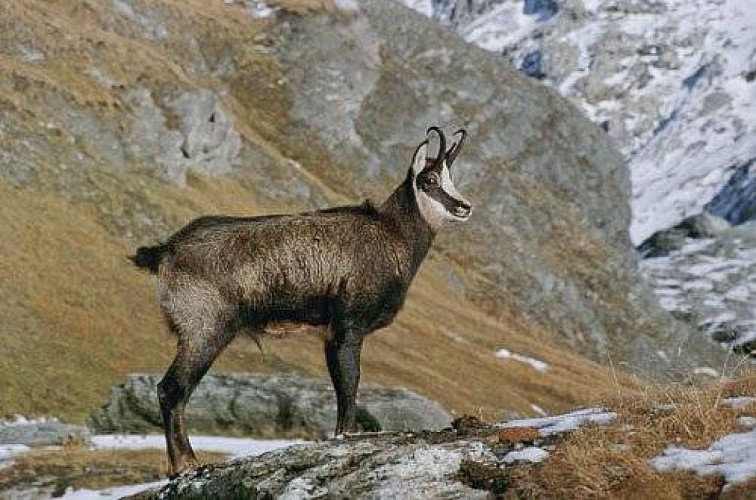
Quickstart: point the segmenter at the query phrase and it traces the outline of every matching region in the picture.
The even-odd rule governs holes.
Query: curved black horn
[[[467,133],[465,129],[459,129],[452,135],[462,134],[458,141],[454,143],[447,153],[446,158],[447,167],[451,168],[451,167],[459,153],[465,142]]]
[[[433,126],[426,129],[426,136],[431,132],[435,132],[438,134],[440,142],[439,147],[439,151],[437,157],[434,161],[435,166],[439,166],[443,162],[445,158],[446,148],[446,139],[442,130],[439,127]]]

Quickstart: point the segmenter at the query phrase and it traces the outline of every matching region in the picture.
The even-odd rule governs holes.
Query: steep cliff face
[[[654,302],[639,278],[627,231],[630,220],[628,175],[605,134],[559,96],[509,69],[498,57],[471,46],[443,28],[397,4],[382,1],[342,2],[277,1],[268,6],[258,2],[145,1],[75,2],[4,4],[0,34],[0,69],[9,76],[0,80],[0,174],[3,197],[0,247],[10,258],[1,264],[4,334],[20,339],[4,347],[29,358],[21,378],[13,362],[3,360],[2,371],[15,379],[2,404],[13,411],[28,384],[43,383],[33,367],[66,343],[72,350],[69,384],[77,395],[99,370],[108,372],[96,381],[114,383],[126,371],[162,367],[170,355],[169,339],[157,338],[159,316],[153,305],[150,279],[129,269],[123,257],[134,244],[159,239],[201,212],[258,213],[309,209],[371,197],[381,200],[404,175],[412,151],[429,124],[467,127],[471,137],[459,164],[459,187],[476,205],[472,222],[441,235],[398,325],[376,336],[373,365],[366,355],[366,369],[384,383],[419,381],[406,366],[429,366],[422,391],[437,391],[450,407],[471,407],[476,397],[442,390],[443,383],[460,384],[458,374],[479,364],[483,399],[494,401],[501,365],[492,352],[503,344],[557,362],[564,346],[603,362],[608,354],[634,371],[657,373],[693,364],[718,362],[706,344],[686,342],[684,333]],[[305,366],[321,357],[313,339],[300,344],[282,343],[279,367]],[[222,367],[259,367],[250,345],[242,345],[225,357]],[[57,392],[35,394],[33,401],[61,401]],[[560,363],[566,370],[582,362],[567,352]],[[586,388],[563,388],[555,401]],[[529,378],[509,373],[513,386]],[[497,323],[479,313],[479,307],[500,319]],[[654,358],[663,350],[669,365]]]

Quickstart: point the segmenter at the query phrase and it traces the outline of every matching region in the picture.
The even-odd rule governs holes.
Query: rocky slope
[[[471,137],[459,165],[460,188],[476,206],[472,222],[441,235],[396,325],[370,340],[363,360],[367,380],[410,386],[459,411],[532,411],[532,404],[559,408],[599,389],[595,381],[612,379],[576,353],[650,375],[721,363],[719,350],[691,336],[658,307],[641,279],[626,230],[630,222],[629,177],[606,135],[557,94],[513,71],[499,57],[469,45],[449,31],[399,5],[383,1],[339,2],[276,1],[273,9],[256,2],[140,1],[80,2],[76,1],[3,3],[0,25],[0,130],[0,268],[2,413],[62,411],[81,419],[126,372],[162,370],[170,360],[172,339],[161,334],[151,278],[134,272],[124,258],[136,244],[157,241],[202,212],[261,213],[308,209],[386,196],[406,171],[408,159],[429,124],[467,127]],[[274,354],[266,366],[250,342],[238,342],[219,363],[219,368],[303,370],[323,375],[322,354],[316,339],[293,339],[269,345]],[[542,360],[552,368],[544,372],[493,355],[498,347]],[[661,350],[670,362],[657,362]]]
[[[753,306],[756,301],[756,222],[752,222],[727,229],[718,234],[703,238],[687,238],[682,241],[679,248],[673,249],[668,255],[645,259],[640,266],[650,278],[662,306],[681,318],[693,322],[706,334],[716,341],[733,347],[736,353],[756,356],[756,311]]]
[[[657,231],[667,229],[688,216],[700,213],[738,171],[745,170],[751,192],[756,185],[749,166],[756,157],[754,126],[756,115],[755,55],[756,25],[751,14],[756,7],[755,1],[669,0],[658,1],[574,0],[559,2],[551,0],[407,0],[407,4],[455,29],[464,39],[503,56],[525,73],[544,82],[575,103],[596,123],[602,125],[624,153],[632,174],[633,193],[631,238],[637,245]],[[742,193],[729,200],[743,208],[753,203],[753,198]]]
[[[357,497],[378,498],[415,497],[581,498],[587,495],[599,498],[750,498],[756,484],[756,396],[756,376],[702,384],[646,387],[641,392],[619,388],[606,409],[587,408],[545,417],[508,420],[489,425],[470,415],[455,419],[445,430],[433,431],[367,433],[319,442],[265,441],[192,435],[191,440],[204,465],[172,479],[164,478],[163,435],[92,436],[90,446],[69,446],[46,450],[0,449],[0,490],[9,498],[61,496],[65,498],[96,498],[134,495],[138,498],[305,498]]]
[[[648,246],[650,239],[678,225],[682,220],[704,212],[721,217],[736,226],[756,217],[756,171],[752,165],[756,156],[756,83],[756,24],[752,15],[756,2],[699,0],[691,3],[674,0],[657,1],[569,0],[563,2],[520,0],[408,0],[404,3],[454,29],[467,40],[500,55],[524,73],[548,85],[577,105],[593,121],[605,129],[622,151],[632,175],[632,209],[631,238],[636,245]],[[756,332],[749,309],[738,306],[716,289],[707,290],[707,296],[727,306],[712,320],[722,327],[722,319],[728,317],[726,328],[739,331],[738,338],[751,338]],[[664,266],[672,273],[686,274],[685,268],[672,270],[678,261],[643,264],[644,270]],[[745,268],[744,284],[756,278],[751,268]],[[655,291],[659,295],[669,294],[663,285]],[[696,326],[713,322],[701,319]]]
[[[130,497],[137,499],[180,498],[309,498],[324,497],[401,498],[487,498],[505,493],[510,486],[505,470],[519,463],[533,463],[543,461],[550,453],[543,448],[553,450],[559,434],[576,429],[584,423],[600,424],[610,422],[617,414],[594,408],[555,417],[486,425],[472,418],[455,421],[455,427],[436,432],[396,433],[301,445],[266,454],[261,457],[202,467],[178,477],[159,489],[149,490]]]
[[[548,417],[485,424],[470,416],[453,421],[452,427],[436,432],[396,433],[357,436],[341,440],[299,445],[251,458],[202,466],[155,488],[138,493],[133,498],[320,498],[324,497],[401,498],[571,498],[580,497],[617,498],[654,496],[661,498],[750,498],[756,479],[756,422],[751,415],[756,401],[753,397],[723,397],[725,387],[719,383],[711,392],[697,388],[688,396],[667,391],[663,404],[627,400],[614,411],[590,408]],[[691,433],[689,425],[701,426],[699,432]]]

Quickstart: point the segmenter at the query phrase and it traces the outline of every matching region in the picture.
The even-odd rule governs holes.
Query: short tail
[[[153,274],[157,274],[161,262],[167,250],[167,246],[160,244],[162,245],[140,247],[137,249],[136,254],[128,257],[137,267],[149,270]]]

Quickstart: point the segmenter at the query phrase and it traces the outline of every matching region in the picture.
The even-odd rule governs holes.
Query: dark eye
[[[428,185],[433,186],[437,186],[439,183],[439,178],[437,174],[433,173],[432,173],[427,176],[427,177],[426,181]]]

